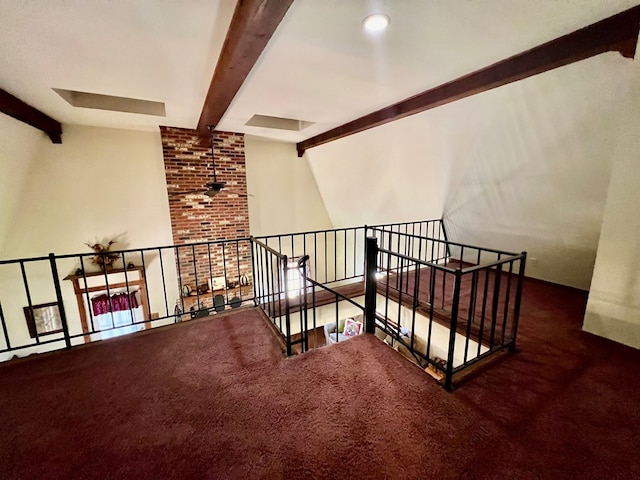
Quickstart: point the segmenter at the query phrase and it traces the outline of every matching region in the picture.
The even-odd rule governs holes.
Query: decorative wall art
[[[31,338],[36,338],[36,331],[38,336],[47,335],[58,333],[63,331],[62,323],[57,301],[49,303],[34,305],[30,308],[26,305],[23,309]]]

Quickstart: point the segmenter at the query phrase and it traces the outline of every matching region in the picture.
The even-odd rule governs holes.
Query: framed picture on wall
[[[30,308],[26,305],[23,309],[31,338],[36,338],[36,331],[38,336],[53,334],[58,333],[63,331],[59,309],[57,301],[49,303],[34,305]]]

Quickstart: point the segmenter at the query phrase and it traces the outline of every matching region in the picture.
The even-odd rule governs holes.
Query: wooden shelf
[[[120,268],[108,269],[106,272],[102,271],[83,272],[85,273],[78,275],[74,273],[68,275],[64,277],[64,280],[70,280],[72,281],[80,279],[114,274],[128,272],[126,273],[135,272],[143,272],[143,266],[135,266],[130,268]]]
[[[191,307],[200,302],[200,308],[213,308],[213,299],[218,295],[224,296],[226,303],[234,297],[242,297],[243,301],[249,298],[253,298],[253,285],[244,285],[242,286],[226,289],[218,289],[199,294],[191,293],[190,295],[181,297],[184,307],[185,314],[186,312],[187,314]]]

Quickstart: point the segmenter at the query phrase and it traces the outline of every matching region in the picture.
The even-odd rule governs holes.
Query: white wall
[[[448,153],[450,146],[438,140],[442,134],[440,126],[432,123],[423,115],[417,115],[310,149],[304,154],[310,164],[324,203],[334,226],[339,227],[390,222],[410,221],[440,217],[445,199],[450,157]]]
[[[620,106],[616,120],[609,128],[614,140],[613,145],[609,153],[613,161],[613,171],[608,193],[590,293],[584,323],[584,330],[640,349],[640,158],[640,71],[640,60],[627,64],[625,70],[618,73],[627,81],[626,88],[619,90]]]
[[[159,132],[147,132],[65,125],[62,145],[45,144],[41,149],[29,172],[29,180],[20,199],[20,214],[14,220],[5,247],[5,256],[10,258],[46,254],[52,251],[57,254],[88,251],[85,242],[118,238],[117,248],[141,247],[171,244],[171,232],[160,136]]]
[[[631,62],[616,53],[609,53],[552,71],[311,149],[306,152],[329,215],[336,226],[367,223],[392,222],[444,217],[450,240],[518,252],[527,251],[537,262],[527,265],[527,275],[584,289],[589,289],[612,165],[610,152],[615,144],[615,125],[624,99],[618,93],[625,88],[624,70]]]
[[[530,276],[583,289],[589,289],[612,166],[611,152],[615,145],[615,130],[624,100],[619,93],[627,87],[623,73],[630,63],[615,52],[577,63],[466,99],[454,105],[461,110],[451,117],[449,140],[454,147],[449,188],[444,211],[445,222],[450,238],[461,242],[494,247],[516,252],[525,251],[538,261],[528,262],[526,274]]]
[[[64,125],[63,144],[42,143],[28,173],[28,181],[18,198],[19,204],[8,233],[2,254],[4,258],[42,256],[52,252],[59,254],[91,252],[84,243],[116,239],[115,249],[137,248],[170,245],[172,241],[160,132],[146,132]],[[0,299],[10,331],[18,338],[28,339],[22,308],[27,302],[19,271],[12,267],[0,268]],[[33,304],[55,302],[55,293],[51,285],[51,272],[46,262],[26,266]],[[166,315],[158,254],[153,252],[146,256],[151,311]],[[162,254],[169,297],[169,311],[173,313],[173,305],[178,295],[175,276],[175,261],[171,250]],[[66,309],[72,332],[79,332],[79,315],[70,281],[62,281]],[[57,266],[62,277],[79,267],[77,259],[60,260]]]
[[[251,234],[255,236],[333,228],[332,224],[319,193],[307,160],[297,158],[295,144],[271,141],[258,137],[246,135],[245,140],[246,172],[248,192],[254,196],[249,196],[249,217]]]
[[[25,185],[28,172],[41,146],[50,141],[43,132],[10,117],[0,113],[0,258],[7,258],[3,253],[3,247],[15,213],[22,203],[22,191]]]

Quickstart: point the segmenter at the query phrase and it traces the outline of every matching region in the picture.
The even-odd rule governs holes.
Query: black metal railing
[[[292,354],[290,319],[290,310],[287,281],[288,257],[259,240],[252,237],[255,303],[262,309],[285,342],[288,356]]]
[[[397,224],[386,224],[367,227],[367,236],[376,236],[379,248],[386,249],[427,262],[436,263],[445,263],[451,254],[444,224],[441,219]],[[395,269],[395,264],[390,267]]]
[[[526,253],[516,254],[449,242],[443,248],[450,252],[444,264],[411,257],[388,249],[377,248],[375,287],[382,304],[378,303],[375,314],[377,327],[386,333],[392,343],[399,343],[407,353],[422,366],[430,366],[434,373],[442,375],[447,389],[451,389],[453,376],[492,353],[507,348],[515,350]],[[395,234],[399,236],[414,237],[411,235]]]
[[[364,329],[364,306],[360,298],[354,298],[339,291],[322,284],[310,278],[303,277],[303,281],[305,294],[301,296],[296,306],[300,306],[292,312],[292,324],[298,332],[292,336],[292,346],[300,344],[299,352],[303,352],[315,347],[338,342],[345,338],[344,334],[339,327],[340,323],[351,319],[356,327],[355,334],[363,333]]]
[[[444,223],[442,219],[434,219],[421,221],[367,226],[367,236],[376,236],[379,248],[387,249],[414,258],[435,263],[442,263],[449,257],[448,240]]]
[[[20,295],[20,302],[3,302],[0,297],[0,323],[2,331],[0,342],[0,355],[4,354],[2,360],[10,358],[11,353],[31,346],[34,351],[50,350],[69,347],[71,344],[60,286],[56,284],[58,275],[54,258],[50,256],[0,261],[0,284],[3,292],[7,292],[14,298]],[[38,330],[36,322],[45,314],[44,321],[50,326],[47,331]],[[29,278],[36,279],[43,288],[36,288]],[[47,302],[42,302],[39,295],[46,295]],[[15,316],[19,318],[20,322],[10,321]]]
[[[276,251],[290,259],[294,259],[309,255],[308,277],[324,285],[330,285],[338,282],[361,281],[364,271],[364,259],[365,227],[348,227],[344,228],[302,232],[256,237],[255,240]]]
[[[515,348],[526,253],[517,254],[448,241],[442,220],[346,228],[118,251],[98,254],[88,253],[0,261],[0,357],[63,348],[121,334],[209,315],[245,305],[257,305],[263,310],[286,345],[287,356],[321,345],[341,340],[339,321],[349,318],[394,345],[422,366],[442,375],[446,388],[451,389],[453,376],[474,363],[498,350]],[[110,268],[98,269],[94,264],[106,264],[106,254],[118,259]]]
[[[306,255],[292,258],[277,251],[260,240],[254,239],[255,303],[260,306],[284,342],[288,355],[304,352],[312,348],[323,344],[323,334],[317,331],[333,321],[337,323],[342,316],[349,314],[357,316],[363,312],[363,307],[348,296],[311,278],[310,256]],[[335,311],[335,317],[330,317]]]
[[[253,303],[251,239],[245,238],[181,245],[112,251],[101,253],[81,253],[0,261],[0,359],[8,359],[14,354],[38,353],[71,346],[206,315]]]

